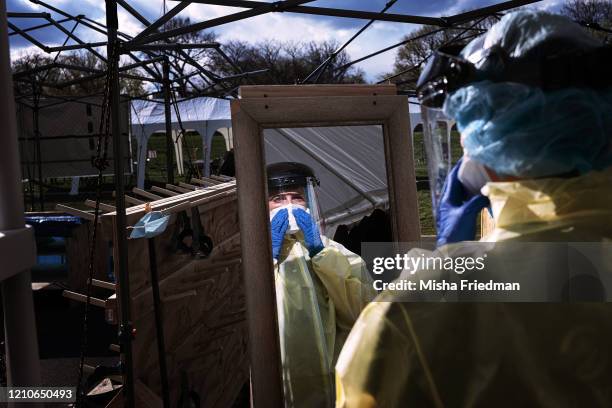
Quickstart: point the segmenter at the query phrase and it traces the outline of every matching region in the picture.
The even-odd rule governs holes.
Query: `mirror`
[[[245,279],[253,404],[257,407],[292,405],[333,406],[334,398],[333,363],[350,328],[368,299],[373,298],[373,286],[362,283],[369,277],[366,268],[357,267],[361,257],[345,248],[342,256],[324,257],[330,237],[335,238],[341,225],[352,226],[374,212],[389,209],[390,236],[394,242],[415,242],[421,240],[407,96],[397,96],[394,86],[348,85],[320,86],[254,86],[240,88],[241,99],[231,101],[242,254]],[[268,184],[265,168],[267,163],[277,160],[303,160],[317,168],[322,178],[334,180],[321,195],[320,239],[300,247],[306,261],[285,263],[287,253],[273,255]],[[302,195],[301,204],[311,196],[304,182],[303,189],[281,190],[293,205],[293,196]],[[331,272],[311,274],[303,265],[321,262]],[[284,381],[294,365],[301,366],[298,371],[307,379],[300,381]],[[300,230],[305,231],[312,217],[302,208]],[[286,157],[288,143],[293,143],[294,156]],[[270,273],[274,268],[283,269],[284,273]],[[285,229],[276,243],[283,242]],[[302,308],[303,314],[290,312]],[[354,271],[352,276],[340,270]],[[361,149],[351,149],[359,142]],[[350,149],[360,153],[347,154]]]
[[[271,227],[272,253],[275,260],[272,272],[275,284],[284,399],[287,406],[302,406],[333,407],[335,402],[334,367],[341,348],[361,310],[376,296],[369,270],[360,256],[362,242],[392,241],[383,129],[380,125],[358,126],[284,128],[265,129],[263,134]],[[283,209],[287,210],[285,231],[280,223]],[[311,228],[315,224],[320,232]]]

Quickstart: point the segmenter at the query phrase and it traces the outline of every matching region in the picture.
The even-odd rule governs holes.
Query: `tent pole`
[[[0,121],[4,127],[0,135],[1,148],[0,153],[0,233],[0,238],[9,243],[12,236],[30,236],[18,243],[19,253],[0,254],[4,265],[0,269],[3,307],[4,311],[5,348],[7,362],[7,372],[8,386],[32,387],[40,385],[40,367],[33,300],[29,267],[35,263],[35,246],[33,233],[28,233],[25,227],[23,194],[20,168],[17,131],[12,79],[10,68],[9,46],[5,0],[0,0],[0,93],[3,97],[0,103]],[[9,407],[16,406],[10,402]]]
[[[119,330],[119,336],[124,365],[123,372],[124,383],[123,388],[125,407],[131,408],[135,406],[134,393],[132,349],[132,337],[133,333],[130,310],[131,295],[130,294],[127,258],[126,215],[124,188],[124,159],[121,140],[120,109],[119,56],[117,34],[118,27],[117,6],[116,0],[106,0],[106,20],[108,28],[108,47],[107,51],[108,59],[107,69],[110,70],[110,111],[111,117],[115,182],[116,195],[115,200],[116,211],[115,222],[115,240],[116,244],[115,253],[118,267],[115,273],[118,278],[120,292],[118,296],[120,300],[121,318],[121,324]]]
[[[33,83],[34,93],[33,120],[35,141],[36,145],[36,157],[38,178],[39,198],[40,211],[44,211],[43,181],[42,174],[42,168],[41,145],[40,139],[39,116],[39,112],[40,108],[39,105],[40,95],[39,91],[38,84]]]
[[[167,179],[167,183],[172,184],[174,183],[174,173],[173,158],[174,144],[172,139],[171,112],[170,103],[171,105],[171,86],[169,76],[170,71],[169,66],[169,62],[166,57],[163,62],[163,82],[164,100],[165,116],[166,138],[166,159]]]

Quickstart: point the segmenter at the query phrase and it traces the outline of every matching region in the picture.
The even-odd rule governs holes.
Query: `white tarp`
[[[202,138],[202,151],[206,153],[203,158],[205,175],[207,175],[210,167],[210,151],[213,135],[218,129],[231,128],[231,117],[229,100],[205,97],[201,97],[177,102],[181,122],[185,130],[196,130]],[[131,133],[138,143],[137,153],[138,173],[137,186],[143,189],[148,139],[154,133],[158,131],[165,131],[165,109],[163,100],[133,100],[131,107]],[[175,105],[171,105],[172,130],[178,132],[181,128],[176,113]]]
[[[332,236],[337,226],[341,224],[350,224],[369,214],[376,208],[388,208],[388,195],[383,133],[381,126],[341,126],[333,127],[278,129],[266,129],[264,132],[266,164],[287,161],[294,161],[303,163],[311,167],[320,181],[319,192],[319,199],[322,215],[326,222],[326,235]]]

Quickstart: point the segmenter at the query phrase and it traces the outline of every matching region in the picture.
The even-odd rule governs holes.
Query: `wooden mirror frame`
[[[393,237],[396,242],[420,242],[420,229],[413,155],[410,131],[408,100],[407,96],[398,96],[394,85],[302,85],[298,86],[246,86],[240,88],[241,99],[232,100],[231,105],[243,267],[245,283],[251,371],[252,403],[257,407],[283,407],[283,392],[274,282],[268,207],[263,128],[282,128],[363,125],[382,125],[383,131]]]

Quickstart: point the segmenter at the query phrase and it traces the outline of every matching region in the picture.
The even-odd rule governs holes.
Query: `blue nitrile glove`
[[[477,217],[482,209],[490,205],[489,198],[480,194],[470,197],[466,197],[467,194],[462,184],[458,178],[458,171],[462,160],[460,159],[447,177],[436,213],[437,239],[437,246],[439,247],[445,244],[471,240],[475,240]]]
[[[288,212],[287,209],[282,209],[272,218],[270,226],[271,233],[272,249],[273,259],[278,260],[286,232],[288,228],[289,222]]]
[[[319,230],[317,225],[314,221],[310,214],[302,209],[298,208],[292,211],[298,226],[303,232],[305,244],[309,252],[311,258],[320,252],[324,247],[321,239]]]

